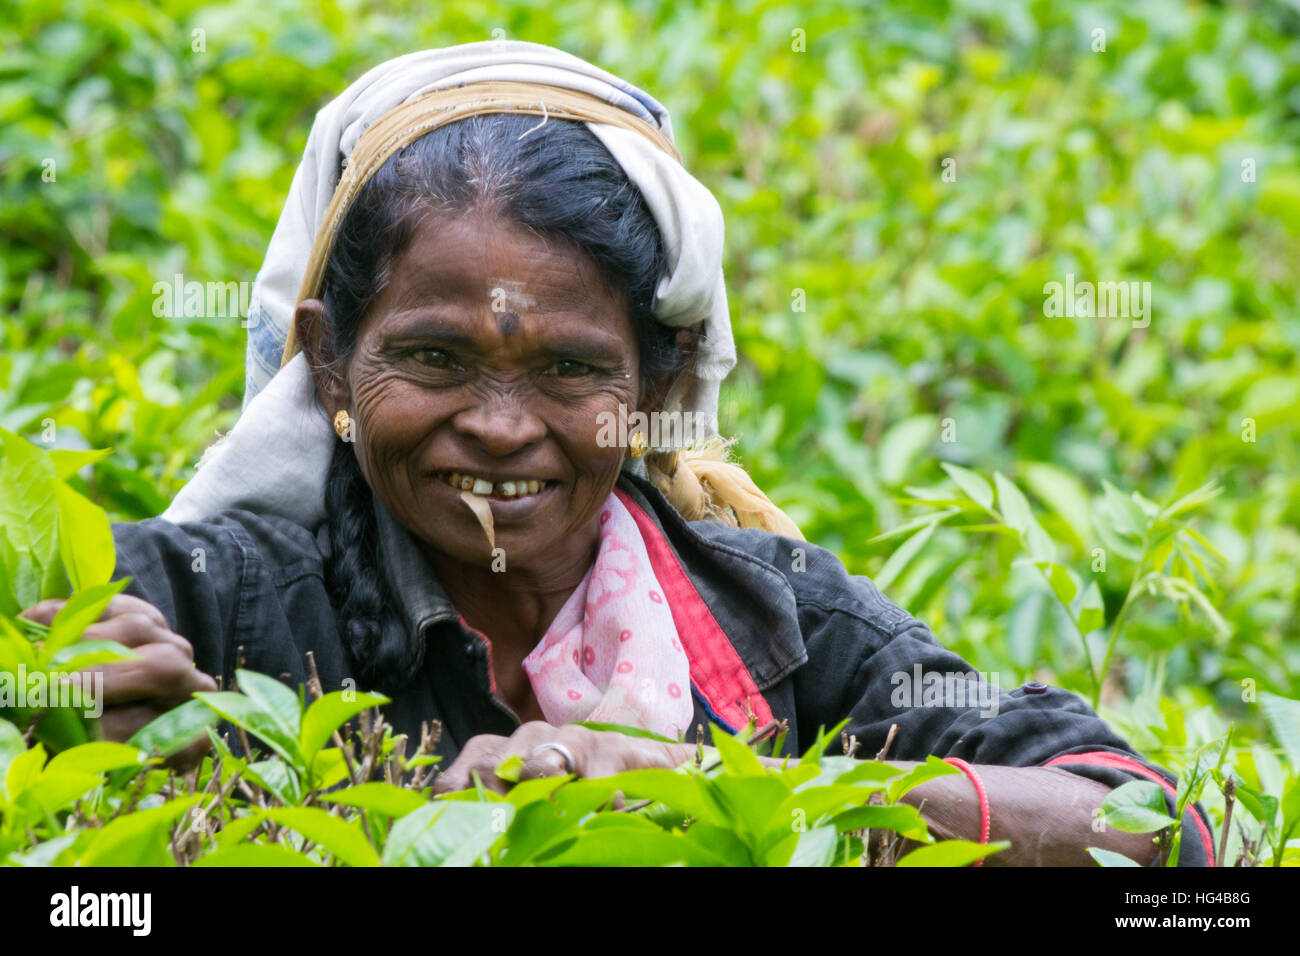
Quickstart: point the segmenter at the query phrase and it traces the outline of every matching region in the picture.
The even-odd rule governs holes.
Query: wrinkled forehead
[[[595,259],[569,240],[542,234],[493,213],[424,216],[406,246],[388,267],[385,284],[392,303],[408,307],[419,302],[445,299],[480,300],[496,312],[525,310],[603,312],[623,302],[624,294],[607,281]]]
[[[421,327],[439,323],[464,325],[491,318],[500,333],[510,335],[521,329],[527,332],[534,319],[569,331],[589,326],[625,340],[632,331],[624,293],[609,287],[593,258],[570,243],[542,235],[496,216],[459,215],[448,217],[425,216],[406,247],[389,266],[383,288],[370,311],[371,317],[383,317],[384,326],[395,332],[408,326]]]

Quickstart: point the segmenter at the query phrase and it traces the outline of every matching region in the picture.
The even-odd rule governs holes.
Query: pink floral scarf
[[[583,721],[632,725],[681,740],[693,719],[689,662],[636,521],[623,503],[612,493],[600,511],[600,544],[593,566],[558,614],[540,643],[522,662],[546,721],[555,724]]]

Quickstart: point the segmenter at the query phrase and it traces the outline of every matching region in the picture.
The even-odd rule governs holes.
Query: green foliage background
[[[1262,787],[1277,794],[1300,732],[1270,745],[1255,693],[1300,697],[1300,384],[1296,265],[1300,249],[1300,4],[1289,2],[866,2],[606,3],[233,2],[229,3],[16,0],[0,20],[0,426],[58,447],[114,449],[84,475],[89,493],[121,520],[158,514],[214,435],[234,422],[242,393],[245,332],[234,318],[154,318],[154,284],[182,272],[188,280],[253,281],[316,110],[372,64],[411,50],[503,36],[557,45],[639,84],[669,106],[687,165],[719,197],[728,223],[727,278],[742,364],[724,393],[723,426],[756,479],[817,543],[833,548],[856,573],[885,576],[889,596],[929,623],[943,642],[1009,686],[1036,677],[1089,693],[1083,642],[1040,574],[1007,536],[939,526],[912,552],[891,560],[900,539],[873,540],[925,511],[922,488],[952,488],[941,462],[1008,476],[1024,488],[1063,565],[1098,586],[1112,630],[1137,568],[1110,548],[1105,571],[1094,569],[1104,482],[1164,504],[1212,480],[1225,490],[1196,513],[1194,526],[1225,558],[1198,582],[1223,625],[1185,602],[1144,594],[1131,604],[1102,700],[1103,712],[1143,751],[1175,768],[1232,724]],[[1151,323],[1044,317],[1045,282],[1075,280],[1151,282]],[[1088,638],[1098,658],[1108,638],[1104,627]],[[955,159],[956,181],[943,181],[943,160]]]

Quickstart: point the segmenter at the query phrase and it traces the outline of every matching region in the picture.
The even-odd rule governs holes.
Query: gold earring
[[[348,432],[352,425],[352,421],[349,414],[346,410],[339,410],[334,419],[334,428],[339,437],[345,440]]]
[[[638,431],[631,436],[629,440],[629,452],[632,458],[641,458],[645,453],[648,446],[646,437],[643,432]]]

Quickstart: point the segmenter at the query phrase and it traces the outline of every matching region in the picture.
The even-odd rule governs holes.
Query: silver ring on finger
[[[572,775],[576,773],[576,767],[574,758],[570,750],[563,744],[556,742],[547,742],[539,745],[532,750],[532,756],[535,757],[544,752],[549,751],[554,751],[560,754],[565,764],[566,773]]]

